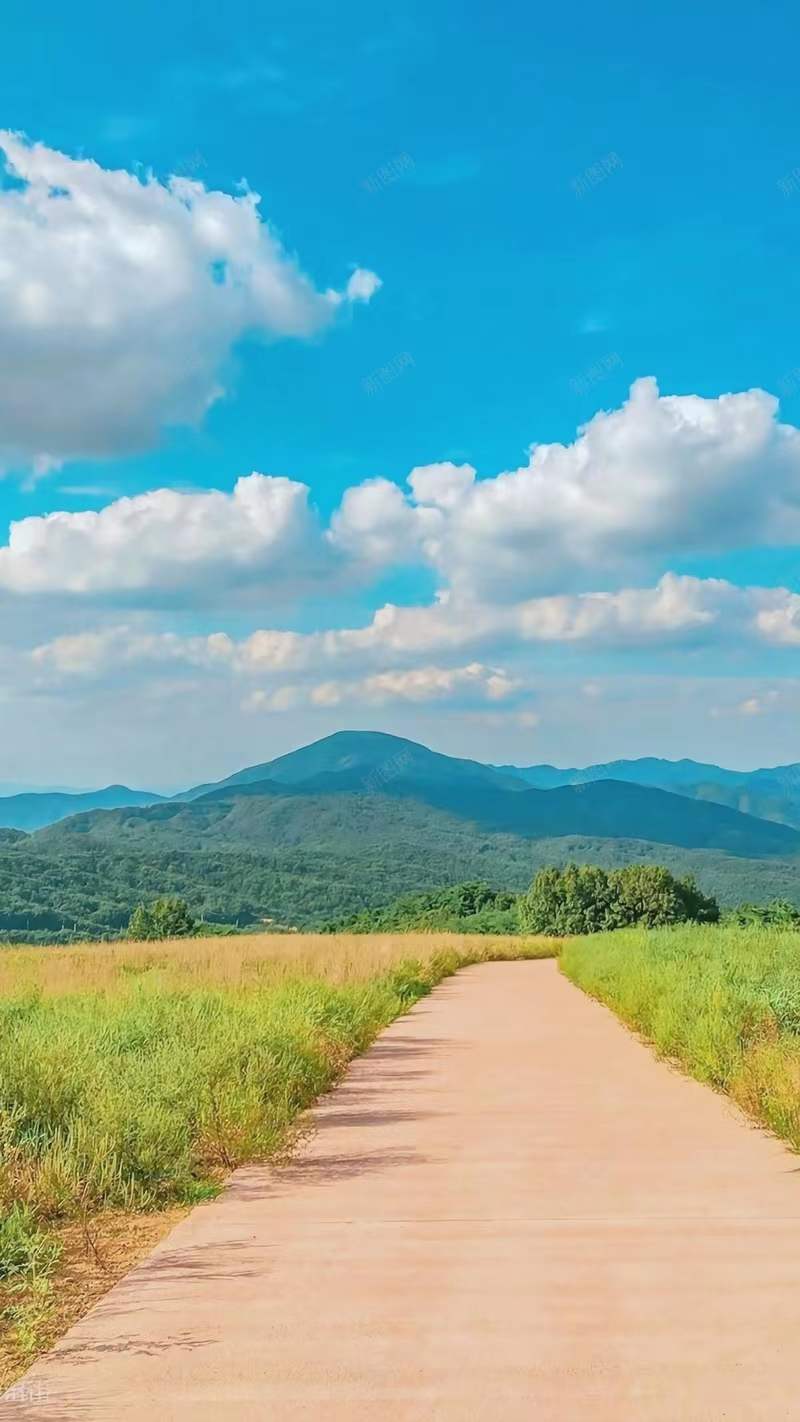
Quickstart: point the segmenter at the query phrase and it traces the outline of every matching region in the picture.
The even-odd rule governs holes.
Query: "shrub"
[[[190,936],[197,931],[197,924],[190,912],[185,900],[175,897],[162,897],[148,905],[142,904],[135,909],[130,919],[127,932],[128,937],[136,941],[161,940]]]
[[[29,1205],[15,1202],[10,1209],[0,1212],[0,1281],[31,1279],[48,1273],[57,1259],[59,1251],[58,1244],[40,1230]]]
[[[516,904],[517,895],[513,891],[495,889],[481,881],[458,884],[423,893],[405,896],[381,907],[363,910],[344,919],[325,925],[322,931],[328,933],[357,933],[423,931],[448,931],[487,934],[512,934],[517,931]]]
[[[777,899],[763,905],[744,903],[729,911],[725,918],[727,925],[744,927],[761,925],[791,929],[800,927],[800,911],[790,901]]]

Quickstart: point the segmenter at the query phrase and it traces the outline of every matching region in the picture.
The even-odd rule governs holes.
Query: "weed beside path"
[[[54,1335],[60,1316],[70,1317],[125,1271],[125,1220],[131,1242],[128,1263],[156,1237],[136,1222],[185,1207],[216,1193],[226,1173],[241,1163],[271,1158],[288,1147],[298,1115],[337,1080],[352,1057],[365,1049],[381,1030],[445,977],[467,964],[495,959],[552,956],[553,941],[432,935],[272,936],[0,951],[0,1301],[4,1325],[0,1358],[6,1382]],[[80,1267],[81,1242],[89,1269]]]
[[[729,1094],[739,1106],[800,1151],[800,934],[779,930],[687,925],[661,931],[632,929],[566,941],[560,956],[561,968],[573,983],[606,1004],[666,1056],[677,1061],[695,1077]]]

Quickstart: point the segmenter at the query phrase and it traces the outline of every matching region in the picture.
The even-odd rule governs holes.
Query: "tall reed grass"
[[[800,934],[776,929],[687,925],[663,930],[627,930],[566,941],[560,957],[561,968],[574,983],[613,1009],[622,1019],[654,1044],[661,1054],[678,1061],[695,1077],[729,1094],[746,1111],[800,1151]]]

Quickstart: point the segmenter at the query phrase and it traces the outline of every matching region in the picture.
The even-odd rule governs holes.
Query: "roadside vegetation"
[[[414,895],[403,896],[386,905],[372,909],[366,909],[325,926],[323,932],[369,934],[384,932],[420,932],[443,931],[484,934],[517,934],[520,930],[517,908],[520,895],[508,890],[496,889],[483,882],[469,882]]]
[[[800,932],[773,924],[750,923],[743,926],[704,926],[695,924],[654,931],[633,929],[571,940],[564,945],[559,961],[570,981],[614,1010],[626,1023],[644,1036],[664,1056],[674,1060],[698,1079],[728,1094],[742,1108],[800,1152]]]
[[[489,959],[550,956],[554,945],[533,940],[449,935],[344,937],[292,935],[201,939],[179,936],[165,942],[108,944],[61,949],[9,948],[0,952],[0,1301],[5,1327],[0,1356],[0,1380],[5,1380],[70,1321],[69,1278],[79,1276],[77,1311],[108,1285],[158,1235],[137,1222],[148,1213],[170,1223],[177,1209],[214,1195],[226,1173],[242,1162],[274,1158],[290,1146],[299,1114],[339,1077],[351,1057],[365,1049],[383,1027],[460,966]],[[173,928],[186,927],[173,903]]]
[[[482,882],[466,883],[428,893],[403,897],[377,909],[370,909],[332,923],[326,931],[358,933],[446,930],[468,933],[519,933],[560,937],[640,924],[652,927],[690,921],[715,922],[720,917],[717,900],[701,892],[692,877],[678,878],[662,865],[634,864],[610,871],[596,865],[568,864],[562,868],[548,867],[538,871],[528,891],[518,894],[493,888]]]

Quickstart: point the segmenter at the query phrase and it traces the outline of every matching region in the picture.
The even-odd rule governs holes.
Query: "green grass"
[[[267,994],[236,991],[153,992],[140,985],[112,1000],[94,998],[12,1005],[12,1029],[0,1039],[0,1110],[13,1114],[13,1174],[28,1181],[28,1199],[44,1217],[106,1205],[135,1211],[191,1198],[210,1172],[274,1152],[295,1114],[325,1088],[345,1058],[362,1047],[400,1004],[394,984],[382,983],[358,989],[297,982]]]
[[[0,1219],[0,1281],[21,1281],[30,1282],[50,1272],[58,1256],[58,1245],[41,1230],[30,1207],[16,1203]]]
[[[462,960],[458,955],[438,954],[428,962],[407,963],[366,981],[340,984],[302,979],[262,985],[166,987],[157,975],[126,974],[115,993],[81,993],[49,998],[32,993],[0,1002],[0,1125],[5,1147],[0,1165],[0,1198],[9,1208],[24,1202],[42,1220],[104,1208],[147,1210],[208,1194],[219,1174],[242,1162],[269,1157],[284,1146],[295,1117],[333,1082],[353,1055],[363,1050],[380,1030]]]
[[[48,1278],[58,1260],[60,1240],[80,1227],[88,1238],[103,1215],[164,1211],[212,1197],[227,1172],[244,1162],[272,1159],[291,1144],[298,1115],[339,1078],[349,1060],[367,1047],[381,1030],[445,977],[466,964],[494,958],[551,956],[552,941],[433,935],[359,937],[286,935],[180,940],[164,943],[0,951],[0,1313],[13,1340],[13,1366],[40,1347],[52,1331],[53,1291]]]
[[[800,934],[773,929],[688,926],[652,931],[633,929],[568,941],[561,952],[561,968],[572,982],[607,1005],[666,1056],[677,1061],[695,1077],[730,1095],[740,1106],[800,1151]]]

